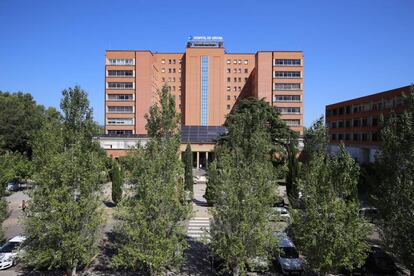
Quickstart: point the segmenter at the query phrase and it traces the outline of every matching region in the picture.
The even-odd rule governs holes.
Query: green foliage
[[[187,144],[187,145],[184,157],[185,158],[184,163],[185,161],[185,190],[190,191],[192,194],[193,190],[193,153],[192,153],[190,144]]]
[[[64,97],[65,107],[82,118],[74,118],[66,114],[62,117],[53,110],[49,110],[47,119],[33,144],[33,159],[36,171],[34,178],[36,186],[31,193],[31,199],[28,205],[27,215],[24,220],[24,232],[27,237],[23,259],[24,265],[38,269],[66,269],[70,275],[76,272],[77,267],[88,263],[96,252],[102,218],[100,207],[99,179],[104,167],[105,159],[91,136],[92,130],[87,125],[93,128],[89,123],[90,119],[83,116],[83,111],[76,111],[78,103],[74,101],[71,107],[72,102],[64,92]],[[84,127],[77,128],[69,123],[73,120]]]
[[[378,185],[376,205],[382,218],[380,225],[385,243],[390,251],[396,254],[413,273],[414,269],[414,240],[413,236],[414,230],[414,162],[414,87],[411,87],[411,94],[405,96],[406,112],[398,115],[392,114],[388,119],[384,121],[381,131],[382,151],[378,154],[376,166],[378,177]]]
[[[359,205],[356,192],[359,174],[359,167],[341,144],[339,154],[335,156],[328,156],[323,151],[315,152],[304,168],[301,183],[303,209],[293,212],[293,223],[292,227],[297,246],[304,253],[311,268],[323,273],[332,272],[344,267],[351,270],[362,265],[367,255],[369,248],[367,241],[367,237],[370,232],[370,228],[363,218],[359,216]]]
[[[120,223],[115,226],[116,242],[116,253],[111,262],[111,266],[133,269],[152,274],[159,274],[168,267],[173,267],[179,265],[183,257],[183,251],[186,247],[186,242],[184,238],[182,223],[187,213],[187,207],[182,204],[182,179],[183,171],[182,164],[178,157],[180,138],[178,127],[179,118],[175,112],[175,106],[174,99],[165,87],[160,94],[160,105],[155,105],[150,109],[150,113],[147,117],[147,127],[150,137],[145,147],[138,147],[134,151],[128,162],[131,172],[130,180],[135,186],[135,194],[123,200],[118,210],[117,215]]]
[[[269,256],[271,250],[276,244],[271,232],[271,227],[268,217],[273,200],[275,196],[277,172],[272,163],[273,152],[277,146],[275,138],[283,135],[276,130],[286,131],[286,126],[279,122],[278,114],[264,100],[248,99],[241,102],[235,113],[228,116],[227,121],[228,133],[216,148],[216,159],[209,167],[208,175],[209,181],[208,185],[209,193],[206,197],[215,201],[215,207],[213,214],[213,222],[211,228],[211,248],[214,254],[224,261],[226,271],[230,269],[234,273],[244,272],[247,259],[259,256]]]
[[[121,201],[122,197],[122,192],[123,180],[121,174],[120,168],[115,160],[113,160],[112,163],[111,175],[112,187],[112,199],[115,204],[117,204]]]
[[[32,152],[31,141],[40,128],[42,124],[44,116],[44,107],[36,104],[31,95],[29,94],[20,92],[16,93],[0,92],[0,153],[3,151],[17,151],[28,156],[30,159]]]
[[[312,126],[308,129],[305,129],[304,134],[304,147],[303,151],[308,159],[314,156],[318,152],[325,151],[328,141],[329,141],[327,131],[325,127],[324,121],[324,117],[322,115],[318,120],[314,122]]]
[[[7,152],[4,154],[0,155],[0,180],[1,190],[3,191],[7,182],[14,181],[21,182],[27,179],[32,175],[33,171],[32,165],[30,161],[25,156],[18,152]]]
[[[298,186],[299,167],[298,156],[299,153],[298,148],[298,136],[292,133],[292,137],[289,138],[286,148],[287,156],[287,161],[288,171],[286,177],[286,186],[287,194],[291,203],[295,206],[298,201],[298,197],[299,193]]]

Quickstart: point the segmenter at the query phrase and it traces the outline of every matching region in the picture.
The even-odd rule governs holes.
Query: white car
[[[270,220],[273,221],[284,221],[289,223],[291,220],[290,214],[289,213],[287,209],[283,207],[272,207],[272,213],[270,217]]]
[[[0,249],[0,270],[6,269],[12,267],[15,263],[17,257],[19,253],[21,245],[26,238],[23,236],[16,236],[4,244]]]

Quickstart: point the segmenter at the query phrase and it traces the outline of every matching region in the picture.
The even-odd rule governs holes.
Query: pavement
[[[8,211],[9,215],[3,223],[3,228],[5,232],[5,236],[6,240],[7,240],[15,236],[23,233],[23,228],[19,221],[23,214],[21,207],[22,200],[28,201],[29,197],[24,190],[14,192],[7,196],[5,198],[8,203]]]

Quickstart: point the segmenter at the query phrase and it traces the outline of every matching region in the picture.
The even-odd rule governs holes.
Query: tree
[[[413,275],[414,269],[414,227],[413,223],[414,219],[414,140],[414,87],[411,87],[411,93],[405,96],[405,101],[406,111],[399,115],[393,114],[384,121],[380,132],[382,141],[381,150],[377,156],[376,163],[376,169],[378,176],[378,185],[376,195],[376,205],[379,211],[381,218],[380,222],[381,234],[388,249],[399,257],[407,266]]]
[[[112,199],[115,204],[117,204],[121,201],[122,197],[122,188],[123,182],[120,169],[116,161],[114,159],[112,162],[111,174],[112,188]]]
[[[304,147],[303,151],[307,157],[305,158],[310,158],[315,155],[315,153],[326,150],[327,143],[329,142],[327,131],[324,124],[324,117],[322,116],[317,120],[313,124],[309,129],[305,129],[304,136]]]
[[[193,190],[193,153],[192,153],[190,144],[187,144],[186,150],[184,156],[185,156],[184,160],[185,164],[185,190],[190,191],[192,194]]]
[[[298,146],[298,138],[296,134],[292,132],[292,134],[288,141],[286,148],[287,156],[287,160],[288,170],[286,178],[286,190],[290,201],[294,206],[297,203],[299,195],[298,184],[299,170],[298,153],[299,155]]]
[[[269,256],[271,249],[276,243],[273,237],[270,223],[268,218],[277,188],[276,182],[278,171],[273,167],[272,160],[276,147],[274,138],[283,136],[271,127],[277,126],[284,131],[286,127],[280,120],[277,113],[270,105],[263,100],[247,99],[242,101],[233,114],[228,115],[226,124],[228,132],[215,148],[216,159],[209,168],[209,182],[210,196],[214,197],[215,207],[213,214],[213,222],[211,228],[211,249],[216,256],[223,260],[226,270],[232,271],[234,275],[245,272],[246,260],[259,256]]]
[[[305,165],[301,179],[303,209],[294,211],[292,229],[297,245],[307,258],[310,267],[321,273],[333,272],[344,267],[351,270],[362,265],[367,255],[369,248],[367,239],[370,229],[367,223],[359,214],[359,205],[356,192],[359,174],[359,167],[341,144],[339,155],[329,156],[323,151],[316,151],[311,157],[309,162]]]
[[[150,112],[147,116],[147,128],[150,139],[144,147],[138,146],[130,157],[132,162],[128,162],[131,167],[131,181],[135,186],[135,194],[123,200],[118,210],[117,215],[119,222],[115,228],[116,239],[115,244],[115,255],[111,261],[111,266],[133,269],[152,274],[159,274],[167,268],[176,267],[183,259],[183,250],[187,247],[181,223],[185,219],[188,209],[182,203],[179,195],[179,186],[182,181],[183,172],[182,164],[178,157],[180,141],[180,134],[178,130],[179,117],[175,112],[175,104],[174,99],[170,93],[168,87],[164,86],[159,94],[160,102],[151,107]]]
[[[24,222],[24,231],[27,238],[23,258],[25,264],[36,269],[65,269],[69,275],[75,275],[78,267],[87,264],[97,251],[97,246],[102,220],[101,204],[99,198],[99,181],[100,175],[104,168],[104,161],[102,153],[92,141],[92,127],[89,123],[90,119],[84,116],[86,111],[78,106],[77,101],[72,101],[67,94],[63,93],[62,105],[77,114],[75,119],[67,113],[59,117],[52,109],[49,113],[48,119],[37,136],[33,144],[33,155],[36,172],[34,176],[36,188],[32,190],[27,212]],[[84,127],[77,128],[69,122],[73,120]]]
[[[30,159],[32,152],[32,148],[30,143],[40,128],[43,121],[44,107],[40,105],[37,105],[30,94],[20,92],[16,93],[0,92],[0,153],[3,151],[17,151],[28,156]]]

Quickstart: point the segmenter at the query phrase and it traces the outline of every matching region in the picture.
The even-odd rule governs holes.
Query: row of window
[[[239,92],[243,89],[242,88],[241,86],[236,87],[238,86],[234,86],[233,89],[234,92],[240,91]],[[229,86],[227,86],[227,91],[231,91],[231,87]]]
[[[298,95],[274,95],[273,97],[273,101],[284,102],[299,102],[301,101],[301,97]]]
[[[379,119],[375,117],[371,118],[361,118],[349,120],[341,120],[337,121],[327,122],[327,127],[330,128],[345,128],[356,127],[360,127],[377,126],[379,121]]]
[[[233,78],[234,82],[242,82],[242,78],[240,77],[236,78],[238,77],[235,77]],[[231,78],[229,77],[227,77],[227,82],[231,82]],[[247,82],[248,78],[244,78],[244,82]]]
[[[281,114],[300,114],[300,107],[276,107],[276,108],[280,113]]]
[[[132,125],[134,124],[134,120],[131,118],[108,118],[107,120],[107,124],[110,125]]]
[[[107,112],[110,113],[132,113],[134,112],[134,108],[131,106],[108,106]]]
[[[375,141],[379,141],[379,137],[377,133],[375,132],[373,133],[344,133],[346,134],[338,133],[340,134],[335,133],[330,135],[331,141]]]
[[[108,61],[109,65],[134,65],[134,59],[109,59]]]
[[[111,135],[129,135],[133,134],[133,131],[131,130],[108,130],[108,134]]]
[[[236,60],[238,59],[234,59],[233,62],[233,64],[242,64],[242,60],[240,59]],[[227,64],[231,64],[232,63],[230,59],[227,59]],[[244,60],[243,62],[244,64],[248,64],[248,60]]]
[[[332,109],[326,110],[326,115],[327,117],[332,116],[357,113],[361,112],[374,111],[386,109],[393,108],[403,105],[403,101],[402,97],[394,97],[396,98],[385,100],[385,99],[378,101],[365,103],[361,104],[344,106]]]
[[[108,94],[107,97],[108,100],[111,101],[130,101],[134,99],[133,94]]]
[[[234,68],[233,70],[234,71],[232,72],[236,74],[237,73],[241,74],[243,72],[247,74],[248,73],[248,69],[246,67],[243,71],[242,68]],[[231,68],[227,68],[227,73],[231,73]]]
[[[133,70],[108,70],[108,72],[107,76],[110,77],[133,77],[134,75],[134,74]]]
[[[230,101],[231,100],[231,96],[229,95],[227,95],[227,101]],[[234,100],[237,100],[237,95],[234,95]]]
[[[273,74],[274,76],[272,77],[277,78],[301,78],[301,72],[299,71],[274,71]]]
[[[162,59],[161,63],[164,64],[167,62],[169,63],[167,64],[176,64],[177,60],[175,59],[168,59],[168,61],[164,59]],[[182,59],[178,59],[178,63],[182,64],[180,63],[182,63]]]
[[[112,89],[133,89],[134,87],[134,83],[132,82],[108,82],[107,84],[107,88]]]
[[[273,63],[275,67],[276,66],[301,66],[301,59],[274,59]]]
[[[300,126],[300,120],[282,120],[289,126]]]
[[[169,83],[170,82],[176,82],[176,78],[174,77],[169,77],[167,78],[169,79],[165,78],[166,77],[162,77],[162,82],[166,82],[168,80]],[[180,78],[179,76],[178,81],[181,82],[181,77]]]
[[[299,83],[273,83],[273,90],[301,90],[301,84]]]
[[[176,68],[168,68],[168,73],[176,73]],[[165,70],[167,69],[163,68],[161,70],[162,73],[164,73],[167,71]],[[181,68],[178,68],[178,73],[181,73],[182,72]]]

